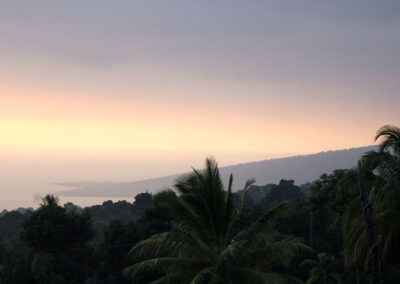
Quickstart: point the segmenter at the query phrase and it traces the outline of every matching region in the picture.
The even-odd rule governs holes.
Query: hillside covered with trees
[[[235,177],[234,191],[238,190],[241,184],[243,184],[250,178],[256,179],[258,185],[264,185],[270,183],[277,183],[282,179],[293,179],[299,184],[304,184],[316,179],[322,174],[331,172],[336,169],[341,168],[350,168],[356,166],[357,162],[364,153],[372,150],[376,150],[376,146],[363,147],[323,152],[313,154],[294,156],[283,158],[279,158],[239,164],[219,168],[221,177],[223,181],[228,181],[231,174]],[[149,191],[155,193],[162,188],[171,187],[179,177],[188,173],[182,173],[163,177],[141,180],[130,182],[84,182],[58,183],[62,186],[64,186],[68,189],[56,193],[61,196],[80,196],[103,197],[109,198],[114,197],[131,197],[137,192]]]
[[[198,283],[393,283],[400,283],[400,225],[397,221],[400,208],[400,128],[393,126],[383,126],[377,133],[378,148],[365,153],[355,168],[336,169],[323,175],[309,184],[298,187],[293,179],[283,179],[274,185],[254,186],[254,179],[244,182],[240,191],[232,192],[234,176],[230,176],[228,184],[224,184],[216,161],[207,158],[204,170],[196,170],[177,179],[173,188],[153,194],[147,192],[136,195],[134,203],[105,201],[102,205],[80,208],[71,203],[61,206],[54,195],[46,195],[37,210],[22,210],[2,213],[0,220],[0,283]]]

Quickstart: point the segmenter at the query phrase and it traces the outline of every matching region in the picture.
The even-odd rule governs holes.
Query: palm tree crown
[[[178,195],[172,190],[164,191],[155,196],[155,201],[158,205],[168,207],[176,220],[176,226],[169,232],[156,235],[134,246],[130,253],[138,262],[124,270],[124,276],[135,279],[140,270],[156,271],[164,275],[152,283],[265,283],[272,280],[276,283],[285,283],[296,280],[286,275],[271,271],[272,265],[288,265],[299,250],[309,250],[307,246],[292,238],[282,236],[269,230],[269,225],[274,218],[288,210],[288,204],[282,204],[265,214],[258,220],[249,226],[244,226],[240,220],[242,216],[243,202],[246,190],[254,181],[250,180],[246,182],[243,192],[239,200],[235,200],[232,191],[233,179],[231,174],[227,190],[225,190],[220,176],[217,164],[213,159],[206,159],[206,168],[202,171],[195,170],[190,174],[179,179],[175,186]]]
[[[400,128],[394,126],[386,125],[378,129],[375,140],[380,142],[377,151],[369,151],[362,157],[360,165],[361,177],[368,192],[368,202],[373,206],[375,222],[378,235],[378,241],[381,248],[383,261],[389,257],[392,252],[392,245],[394,240],[400,237],[400,226],[392,221],[398,219],[398,213],[400,206]],[[359,265],[363,260],[366,271],[371,260],[371,256],[370,247],[376,244],[369,244],[367,236],[367,225],[364,219],[363,210],[360,206],[360,198],[358,195],[347,207],[345,212],[342,217],[342,227],[344,238],[344,255],[345,265],[347,268]],[[351,191],[356,193],[359,192],[359,186],[357,182],[357,170],[349,170],[346,176],[342,179],[340,184],[341,190]]]

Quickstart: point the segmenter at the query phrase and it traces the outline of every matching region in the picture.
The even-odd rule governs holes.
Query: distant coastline
[[[261,161],[245,163],[222,167],[220,168],[223,180],[226,181],[232,172],[235,178],[236,191],[248,178],[255,178],[258,185],[264,185],[268,183],[276,183],[283,178],[295,179],[296,184],[303,184],[314,180],[324,173],[329,173],[338,168],[350,168],[355,166],[358,159],[366,152],[377,148],[374,146],[361,147],[339,150],[335,150],[306,155],[300,155],[283,158],[268,159]],[[152,192],[156,192],[165,188],[172,186],[177,178],[186,173],[181,173],[173,175],[135,181],[131,182],[74,182],[56,183],[57,185],[67,187],[73,187],[73,189],[59,191],[55,194],[62,196],[101,197],[110,198],[126,198],[133,197],[136,193],[147,191]]]

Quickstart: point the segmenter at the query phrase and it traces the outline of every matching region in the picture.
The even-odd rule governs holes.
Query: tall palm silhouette
[[[360,192],[360,197],[355,199],[347,208],[342,218],[345,245],[344,249],[345,265],[349,267],[358,265],[362,259],[365,259],[364,266],[367,267],[371,264],[372,272],[372,283],[380,283],[381,259],[385,260],[390,252],[393,241],[400,237],[400,226],[392,221],[397,219],[398,213],[400,209],[400,128],[394,126],[386,125],[378,129],[375,140],[380,142],[378,150],[368,152],[362,157],[358,168],[348,172],[347,176],[341,181],[342,190]],[[362,205],[360,209],[360,199]]]
[[[170,209],[176,221],[176,226],[169,232],[156,235],[134,246],[129,253],[139,262],[127,268],[123,272],[126,277],[134,279],[141,270],[159,272],[164,275],[152,283],[265,283],[272,280],[276,283],[283,283],[298,282],[293,277],[272,271],[272,265],[288,265],[293,257],[301,250],[309,250],[309,248],[293,238],[273,233],[269,226],[276,217],[280,216],[290,208],[287,204],[281,204],[265,214],[253,224],[246,226],[240,220],[242,216],[243,202],[246,190],[255,180],[247,181],[239,200],[235,201],[232,192],[233,179],[231,174],[227,190],[224,189],[217,164],[213,159],[206,159],[206,168],[202,171],[195,170],[190,174],[179,179],[175,186],[178,196],[171,190],[162,192],[155,197],[155,202]]]

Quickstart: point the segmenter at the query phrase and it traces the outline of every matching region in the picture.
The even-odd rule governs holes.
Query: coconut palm
[[[303,261],[300,266],[304,267],[308,266],[311,267],[309,273],[309,278],[305,284],[311,284],[321,280],[323,284],[334,283],[343,283],[340,273],[335,272],[335,268],[336,269],[340,263],[335,257],[327,255],[324,253],[319,253],[316,260],[312,259],[308,259]]]
[[[400,227],[392,221],[397,218],[400,205],[400,128],[392,126],[384,126],[379,129],[375,138],[380,143],[378,151],[371,151],[366,153],[360,161],[358,169],[350,170],[340,183],[341,191],[360,192],[359,197],[355,198],[347,207],[345,212],[342,217],[343,232],[345,245],[344,250],[345,265],[347,268],[358,265],[363,258],[365,260],[364,265],[366,270],[372,261],[373,282],[378,284],[381,261],[381,258],[386,259],[391,251],[392,242],[400,236]]]
[[[400,128],[395,126],[389,125],[385,125],[380,128],[377,132],[375,139],[376,141],[382,138],[379,149],[381,152],[384,151],[392,151],[398,155],[400,154]]]
[[[292,258],[302,250],[309,250],[309,248],[296,239],[272,232],[270,225],[273,220],[289,210],[289,206],[285,203],[278,206],[265,214],[253,224],[246,226],[240,220],[242,216],[243,202],[246,190],[254,181],[250,180],[246,182],[239,201],[235,201],[232,192],[233,179],[231,174],[227,190],[224,189],[217,164],[213,159],[206,159],[206,168],[202,171],[195,170],[190,174],[179,179],[175,185],[178,196],[172,189],[162,192],[155,196],[155,201],[158,205],[168,207],[176,220],[176,225],[171,231],[157,235],[141,242],[132,248],[130,255],[136,259],[137,263],[125,269],[123,273],[128,278],[135,279],[141,271],[160,272],[164,275],[153,283],[268,283],[284,283],[297,282],[299,281],[287,275],[273,271],[272,266],[289,265]]]

